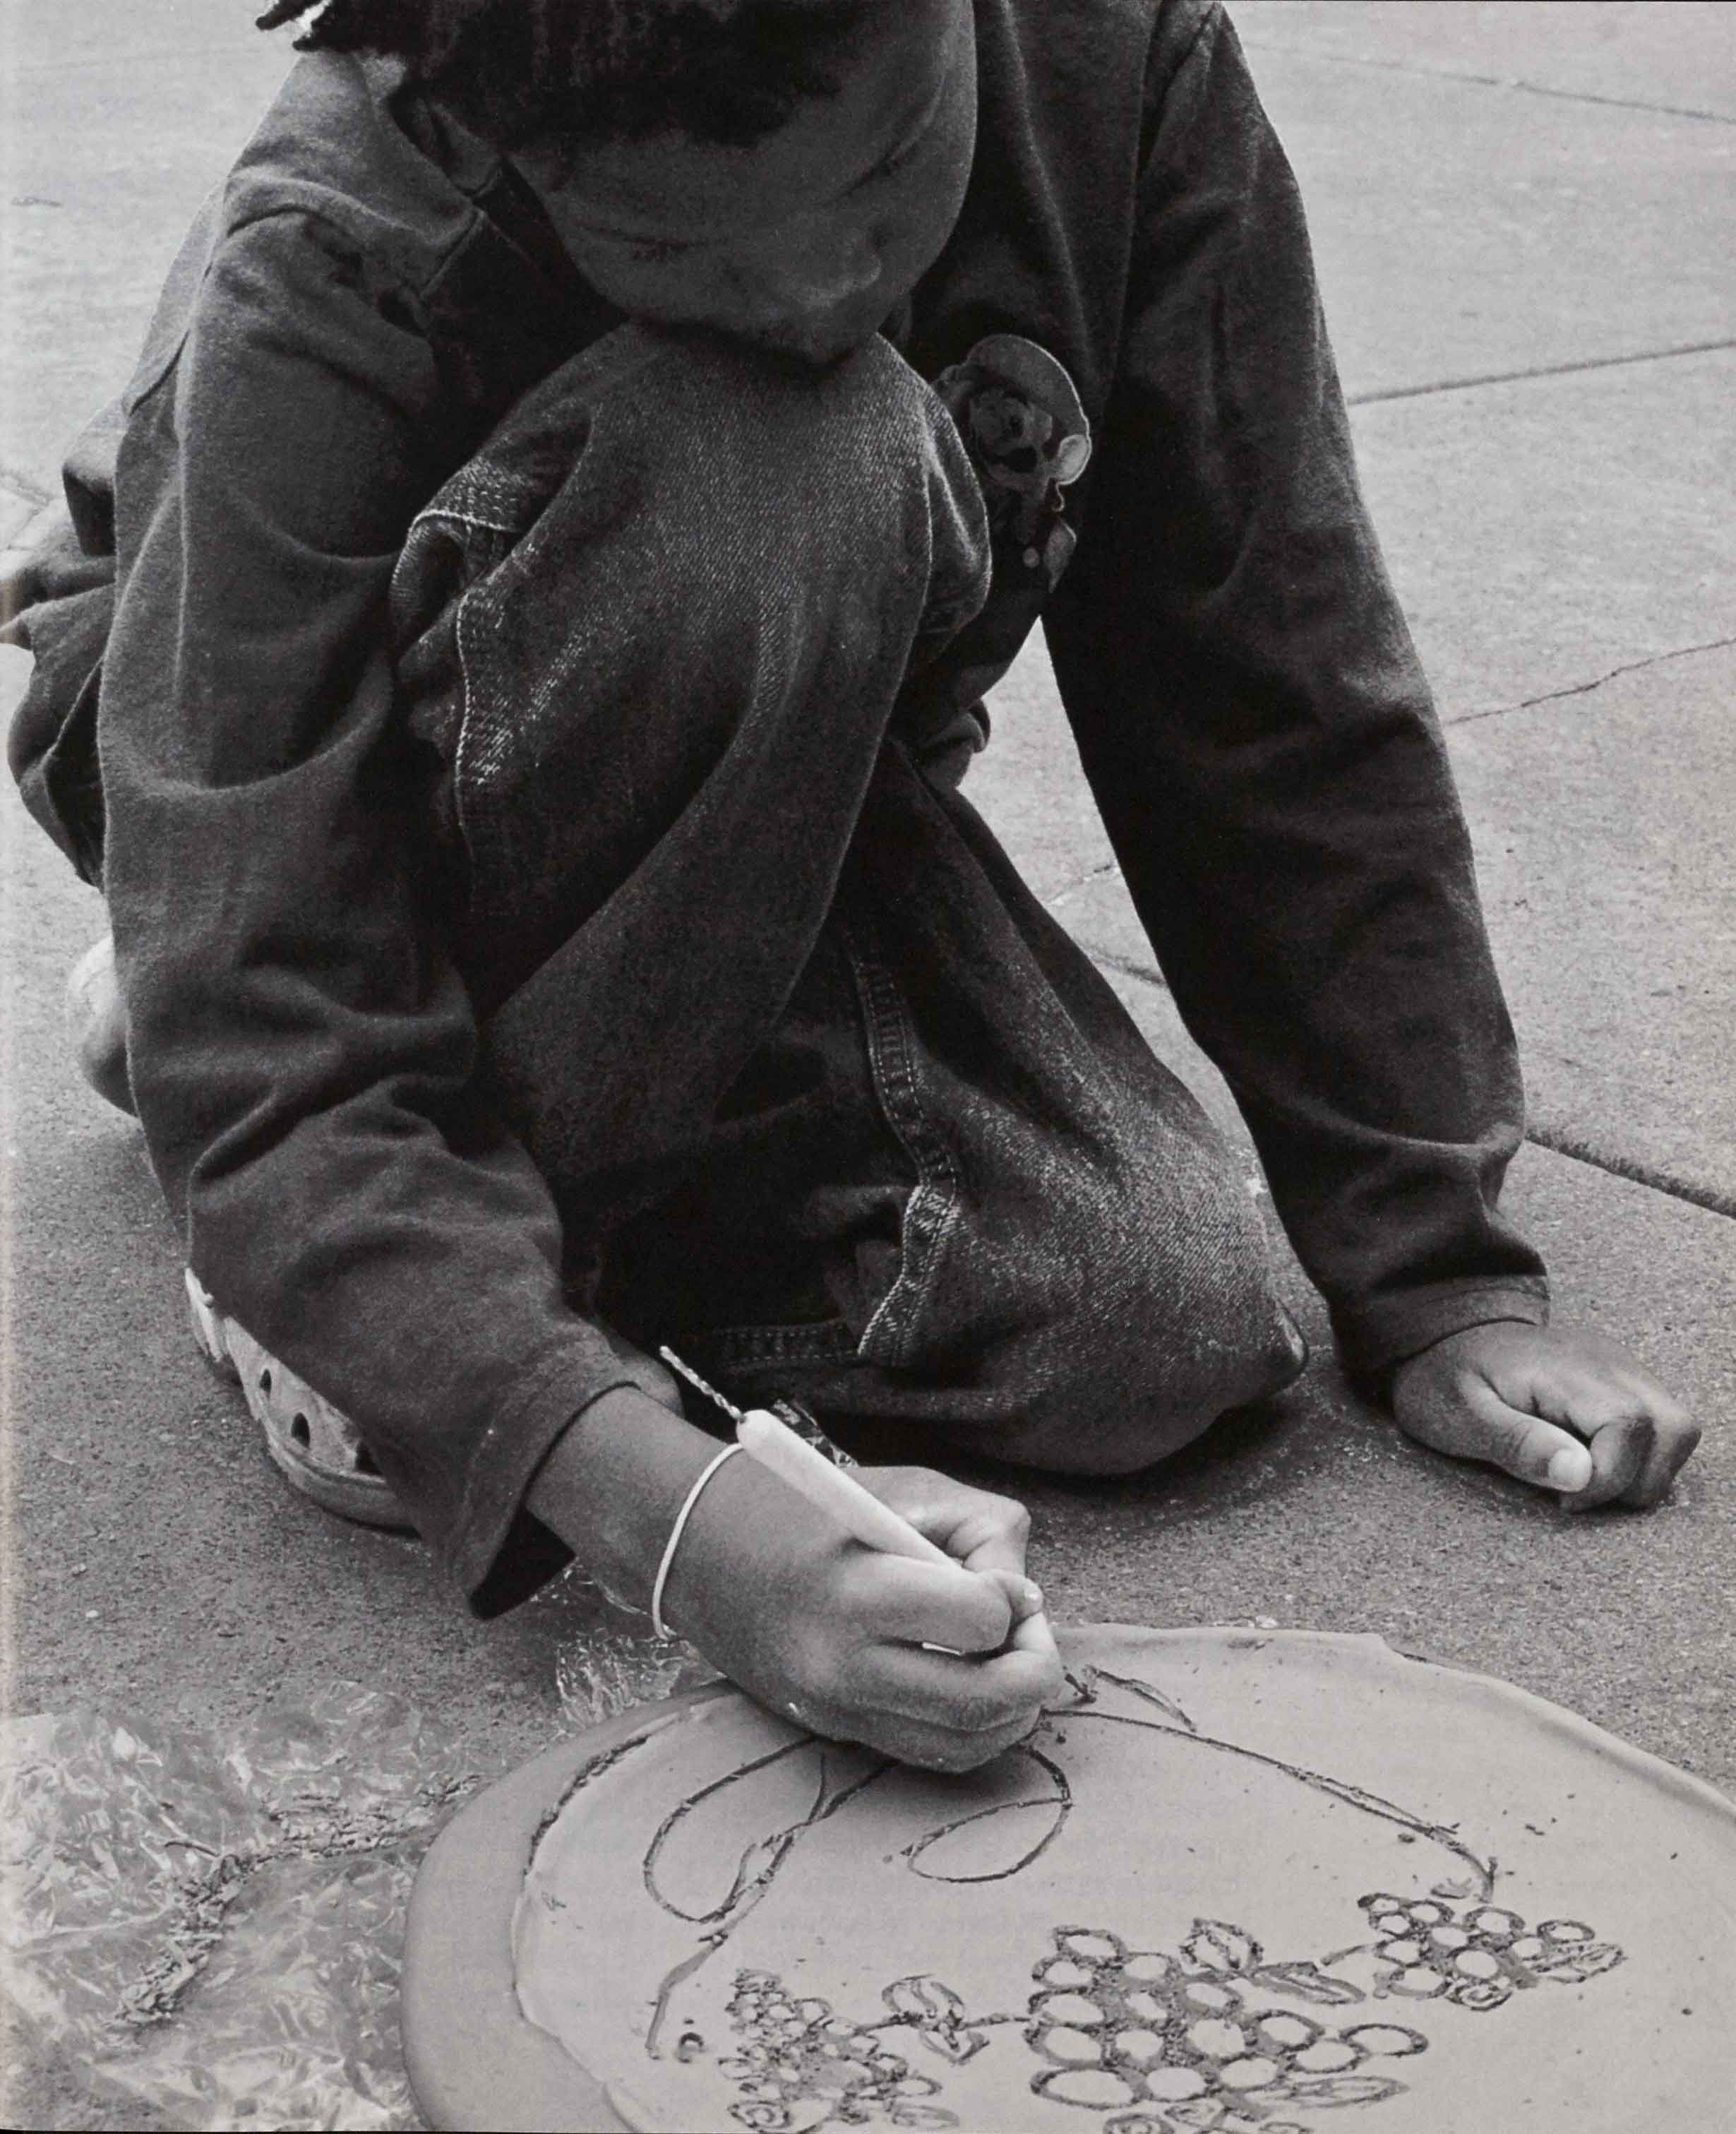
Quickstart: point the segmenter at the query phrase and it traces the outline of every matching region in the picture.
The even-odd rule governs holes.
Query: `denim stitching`
[[[451,505],[428,507],[417,517],[406,543],[407,553],[412,547],[419,531],[425,527],[456,528],[467,533],[483,532],[510,537],[521,531],[515,523],[489,519]],[[479,500],[499,502],[504,507],[511,500],[504,491],[489,499]],[[467,591],[475,590],[481,582],[481,573]]]
[[[960,1211],[958,1179],[948,1150],[932,1127],[921,1106],[913,1056],[913,1040],[895,982],[882,960],[872,954],[870,929],[860,920],[841,925],[840,931],[859,993],[873,1083],[887,1122],[917,1171],[918,1181],[905,1205],[900,1224],[900,1271],[868,1322],[857,1348],[861,1356],[894,1364],[906,1364],[914,1344],[918,1318],[938,1275],[942,1251]]]
[[[457,738],[454,747],[451,784],[453,806],[474,883],[481,867],[475,832],[466,804],[468,785],[468,745],[472,737],[472,709],[475,698],[475,681],[468,626],[480,601],[485,610],[491,605],[485,599],[492,574],[512,552],[509,549],[467,589],[458,602],[453,625],[453,640],[460,678],[460,712]],[[511,527],[486,526],[485,522],[474,521],[470,524],[509,538],[519,530]]]
[[[493,530],[508,533],[520,531],[525,522],[522,509],[528,502],[534,505],[538,491],[522,482],[467,468],[449,485],[446,500],[432,501],[420,516],[424,518],[448,516],[462,520],[470,520],[477,505],[494,508],[509,517],[508,524],[493,526]]]
[[[743,1370],[791,1364],[835,1362],[852,1357],[857,1351],[856,1339],[843,1320],[833,1320],[804,1325],[744,1325],[711,1330],[703,1337],[705,1347],[725,1368]]]

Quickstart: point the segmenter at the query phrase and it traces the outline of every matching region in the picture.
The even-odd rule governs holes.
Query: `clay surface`
[[[1522,2125],[1534,2134],[1627,2134],[1641,2124],[1714,2125],[1736,2078],[1726,2012],[1736,1996],[1736,1809],[1709,1789],[1550,1706],[1490,1680],[1401,1659],[1376,1639],[1106,1628],[1068,1637],[1073,1690],[1030,1742],[968,1779],[933,1778],[813,1740],[732,1694],[678,1700],[555,1751],[521,1776],[504,1827],[486,1798],[455,1825],[427,1875],[480,1875],[493,1893],[482,1906],[418,1908],[405,2025],[413,2074],[442,2030],[427,1934],[484,1928],[483,1962],[445,1965],[455,2021],[488,2001],[506,2023],[487,2052],[487,2097],[417,2091],[446,2124],[547,2124],[552,2044],[571,2067],[573,2124],[620,2122],[640,2130],[885,2126],[1145,2134],[1325,2134],[1348,2107],[1369,2134]],[[502,2120],[516,2051],[534,2088],[524,2118]]]

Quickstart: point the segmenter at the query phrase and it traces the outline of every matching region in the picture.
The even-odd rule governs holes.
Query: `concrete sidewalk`
[[[1309,202],[1328,305],[1377,521],[1441,700],[1533,1091],[1533,1142],[1514,1168],[1508,1204],[1550,1254],[1561,1311],[1624,1339],[1694,1406],[1708,1439],[1663,1510],[1574,1518],[1488,1471],[1448,1467],[1352,1398],[1327,1360],[1271,1414],[1131,1485],[1033,1487],[1035,1568],[1063,1616],[1174,1623],[1250,1620],[1357,1631],[1510,1678],[1736,1792],[1736,1081],[1729,1067],[1736,939],[1727,828],[1736,799],[1736,16],[1722,5],[1432,5],[1250,0],[1232,9]],[[78,1084],[62,1054],[58,1002],[66,965],[102,926],[99,905],[22,816],[5,781],[7,1426],[4,1623],[13,1711],[99,1707],[240,1719],[275,1696],[335,1678],[384,1678],[443,1712],[482,1760],[529,1755],[564,1721],[557,1672],[595,1647],[592,1603],[571,1584],[486,1629],[467,1619],[416,1543],[335,1525],[277,1484],[236,1398],[206,1376],[184,1333],[179,1254],[133,1128]],[[258,37],[235,0],[86,1],[75,12],[18,0],[0,17],[0,195],[7,301],[0,312],[0,542],[50,497],[65,437],[123,381],[179,233],[284,70],[287,40]],[[1001,693],[996,739],[972,788],[1049,903],[1101,959],[1154,1039],[1221,1110],[1222,1090],[1179,1028],[1080,780],[1039,645]],[[1296,1274],[1295,1301],[1323,1356],[1324,1314]],[[22,686],[23,657],[0,650],[0,711]]]
[[[1047,1583],[1072,1611],[1156,1620],[1266,1616],[1285,1624],[1361,1629],[1520,1681],[1729,1788],[1736,1784],[1736,1605],[1729,1596],[1736,1458],[1727,1423],[1736,1376],[1736,1080],[1729,1066],[1736,960],[1728,828],[1736,792],[1736,18],[1716,7],[1343,5],[1248,0],[1232,11],[1309,203],[1324,293],[1377,524],[1437,692],[1473,830],[1485,905],[1527,1062],[1532,1143],[1513,1168],[1507,1204],[1550,1254],[1559,1310],[1623,1339],[1695,1405],[1708,1437],[1668,1507],[1650,1518],[1571,1518],[1492,1474],[1454,1470],[1413,1451],[1317,1369],[1283,1423],[1242,1454],[1203,1453],[1195,1474],[1108,1493],[1039,1489]],[[976,794],[1054,907],[1103,961],[1156,1043],[1224,1118],[1229,1099],[1179,1027],[1080,779],[1039,648],[1031,648],[1008,691]]]

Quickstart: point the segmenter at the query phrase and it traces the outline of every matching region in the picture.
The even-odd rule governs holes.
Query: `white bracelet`
[[[677,1549],[693,1509],[711,1479],[727,1460],[743,1449],[738,1441],[725,1446],[706,1465],[691,1488],[674,1521],[663,1552],[653,1589],[650,1612],[653,1630],[658,1638],[669,1638],[672,1634],[662,1615],[662,1600]]]

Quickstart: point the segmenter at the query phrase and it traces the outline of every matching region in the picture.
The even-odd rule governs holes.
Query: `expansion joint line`
[[[1724,353],[1736,348],[1736,338],[1724,336],[1706,340],[1525,367],[1502,371],[1473,374],[1346,395],[1346,406],[1354,408],[1474,389],[1496,385],[1571,376],[1643,364],[1674,360],[1695,355]]]
[[[1639,1184],[1668,1197],[1724,1218],[1736,1219],[1736,1196],[1714,1186],[1704,1185],[1658,1166],[1625,1158],[1593,1146],[1584,1137],[1559,1127],[1534,1125],[1528,1127],[1525,1137],[1529,1143],[1609,1175]]]
[[[1671,1199],[1729,1219],[1736,1219],[1736,1194],[1685,1178],[1665,1167],[1613,1154],[1565,1128],[1531,1123],[1524,1135],[1527,1143],[1584,1166],[1643,1186]],[[1093,947],[1087,951],[1094,964],[1157,989],[1165,989],[1160,973],[1131,959]]]
[[[1736,647],[1736,636],[1726,636],[1658,653],[1620,664],[1590,679],[1536,695],[1510,705],[1497,706],[1442,721],[1443,726],[1451,730],[1597,691],[1615,679],[1696,654]]]

